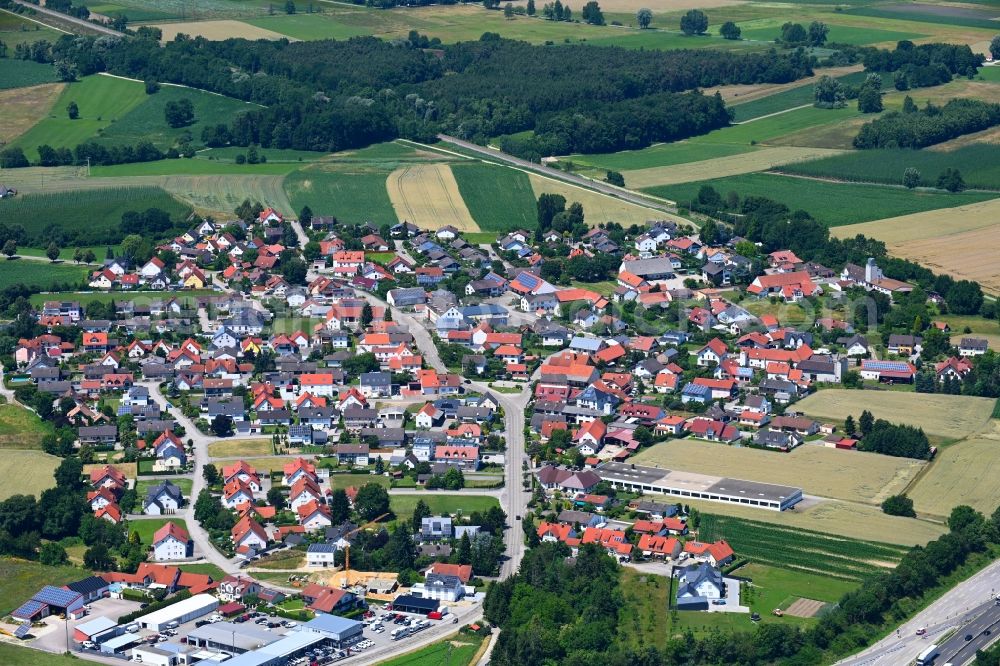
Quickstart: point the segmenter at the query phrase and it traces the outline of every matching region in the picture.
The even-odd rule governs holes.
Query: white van
[[[175,620],[166,624],[165,627],[167,629],[175,629],[179,626],[179,622]]]
[[[128,625],[125,629],[126,632],[131,633],[137,633],[139,631],[140,627],[138,623],[135,623]]]

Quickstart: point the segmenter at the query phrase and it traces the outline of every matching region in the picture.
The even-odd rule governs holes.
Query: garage
[[[182,624],[203,616],[217,609],[219,605],[219,600],[208,594],[199,594],[183,600],[139,618],[137,620],[141,627],[154,631],[161,631],[172,623]]]

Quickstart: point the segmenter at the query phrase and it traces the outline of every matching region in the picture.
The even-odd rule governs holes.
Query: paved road
[[[185,428],[187,438],[193,441],[194,466],[192,490],[186,507],[174,515],[185,520],[189,534],[205,559],[229,574],[239,573],[240,569],[237,561],[228,558],[213,546],[209,535],[194,518],[194,504],[200,492],[205,486],[205,481],[202,473],[203,467],[211,461],[208,452],[208,445],[214,439],[202,434],[192,420],[176,409],[165,411],[172,412],[172,417]],[[162,405],[169,402],[156,382],[141,382]]]
[[[948,663],[958,666],[974,662],[977,650],[984,649],[1000,638],[1000,609],[995,602],[992,600],[980,606],[981,614],[957,630],[953,636],[940,645],[940,656],[936,661],[943,664]],[[971,636],[971,640],[966,640],[965,636]]]
[[[97,24],[81,19],[20,0],[14,0],[15,2],[31,9],[40,14],[48,15],[57,18],[66,23],[73,24],[74,26],[86,28],[89,30],[119,37],[125,37],[126,35],[103,25]]]
[[[669,204],[642,196],[628,190],[541,165],[509,155],[501,151],[491,149],[453,137],[439,133],[438,139],[452,143],[465,149],[551,178],[597,191],[634,204],[671,214],[678,214],[676,205]]]
[[[897,666],[911,662],[927,647],[949,631],[955,629],[979,616],[986,602],[992,603],[991,597],[1000,591],[1000,561],[996,561],[953,588],[890,635],[867,649],[837,663],[843,666]],[[926,638],[915,635],[918,628],[926,628]],[[943,664],[947,662],[939,660]]]

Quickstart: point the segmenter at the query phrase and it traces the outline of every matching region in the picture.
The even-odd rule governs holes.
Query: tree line
[[[915,105],[902,112],[890,112],[863,125],[854,139],[853,144],[857,149],[891,148],[921,148],[943,142],[963,135],[981,131],[1000,124],[1000,104],[971,99],[956,98],[940,107],[930,102],[922,109],[918,109]]]
[[[754,53],[708,52],[702,50],[648,51],[584,45],[548,47],[507,40],[488,32],[481,40],[441,46],[433,52],[420,49],[420,37],[395,43],[370,37],[312,42],[226,40],[217,42],[182,36],[162,46],[153,38],[63,37],[51,47],[53,60],[72,63],[81,76],[103,71],[148,80],[179,83],[263,105],[214,125],[206,137],[218,144],[329,151],[355,148],[401,136],[426,141],[442,131],[483,143],[489,138],[529,130],[539,131],[543,141],[571,149],[610,150],[636,147],[704,132],[729,121],[721,100],[690,92],[700,87],[730,84],[783,83],[811,75],[813,59],[803,51]]]

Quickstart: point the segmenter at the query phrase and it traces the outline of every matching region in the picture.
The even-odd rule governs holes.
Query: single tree
[[[374,317],[372,305],[367,302],[363,306],[360,315],[360,324],[361,330],[365,330],[372,322]]]
[[[732,21],[725,21],[720,28],[719,33],[724,39],[731,40],[737,40],[741,39],[741,28]]]
[[[996,35],[991,41],[989,46],[990,54],[994,60],[1000,60],[1000,35]]]
[[[329,505],[332,523],[338,525],[347,520],[350,516],[350,502],[344,489],[335,489],[330,496]]]
[[[313,213],[312,209],[308,206],[303,206],[299,213],[299,221],[304,227],[310,225],[313,218]]]
[[[787,47],[795,46],[805,44],[808,40],[808,34],[806,30],[801,24],[797,23],[786,22],[781,28],[781,34],[777,41]]]
[[[53,262],[59,258],[60,252],[60,248],[55,242],[51,242],[46,250],[46,255],[49,260]]]
[[[526,7],[526,14],[529,16],[534,16],[536,13],[536,8],[534,0],[528,0]]]
[[[77,247],[74,251],[73,257],[73,261],[77,264],[83,262],[84,252],[81,247]]]
[[[848,415],[845,421],[845,427],[844,425],[845,434],[849,436],[855,432],[856,426],[855,421],[852,415]]]
[[[77,104],[75,101],[72,101],[67,105],[66,109],[69,119],[74,120],[79,119],[79,109]]]
[[[375,483],[369,483],[364,485],[359,489],[355,499],[354,507],[364,520],[370,521],[384,514],[389,513],[389,497],[388,493],[384,487]]]
[[[218,437],[226,437],[232,435],[232,418],[221,414],[215,417],[212,421],[210,427],[213,434]]]
[[[514,11],[512,3],[507,2],[504,7],[503,12],[505,19],[509,20],[513,19],[514,15]]]
[[[280,488],[273,486],[266,494],[268,504],[274,507],[279,511],[283,509],[285,505],[285,497]]]
[[[623,176],[620,172],[608,170],[606,173],[606,182],[621,187],[625,187],[625,180]]]
[[[814,90],[814,107],[829,109],[846,107],[846,97],[842,87],[838,80],[827,75],[822,75],[815,85]]]
[[[56,566],[64,564],[68,562],[68,556],[66,550],[60,544],[53,542],[47,542],[40,547],[39,556],[39,563],[50,566]]]
[[[422,527],[422,522],[424,518],[430,517],[432,513],[429,507],[423,499],[419,499],[414,511],[411,523],[412,529],[415,533],[420,532]]]
[[[93,263],[95,261],[96,257],[95,253],[91,249],[87,249],[84,253],[83,259],[84,263],[89,264]]]
[[[915,189],[920,183],[922,178],[920,173],[915,167],[909,167],[904,170],[902,183],[907,189]]]
[[[203,466],[203,477],[209,485],[215,485],[220,479],[218,469],[213,463],[208,463]]]
[[[937,182],[937,187],[948,191],[954,193],[960,192],[967,188],[962,176],[959,170],[951,167],[948,167],[939,176]]]
[[[591,0],[584,5],[581,15],[586,23],[592,25],[605,25],[605,18],[597,0]]]
[[[707,15],[700,10],[692,9],[685,13],[680,20],[680,29],[687,35],[697,35],[704,34],[708,27],[709,23]]]
[[[862,434],[866,436],[871,433],[874,423],[874,416],[870,411],[864,410],[860,416],[858,424]]]
[[[808,28],[808,41],[811,46],[818,47],[826,43],[829,31],[829,27],[824,23],[817,21],[813,21]]]
[[[293,0],[287,0],[285,4],[285,8],[286,14],[291,15],[296,13],[296,8],[295,4]]]
[[[913,507],[913,500],[903,495],[894,495],[885,499],[881,506],[884,513],[889,515],[909,517],[917,517]]]
[[[858,110],[862,113],[880,113],[883,109],[882,97],[879,90],[870,85],[865,84],[861,88],[858,95]]]
[[[194,112],[193,105],[190,99],[186,98],[179,99],[181,100],[167,102],[164,111],[165,120],[170,127],[175,128],[179,128],[187,126],[194,122]]]
[[[907,95],[904,98],[902,108],[903,113],[914,113],[918,111],[918,108],[911,96]]]
[[[648,29],[653,18],[653,11],[647,8],[642,8],[637,11],[636,17],[637,23],[641,29]]]
[[[3,246],[2,253],[8,257],[8,259],[12,258],[16,255],[17,251],[17,242],[11,239],[6,241],[6,242]]]
[[[113,566],[114,560],[107,546],[103,543],[98,543],[84,552],[84,565],[88,568],[95,571],[109,571]]]
[[[467,531],[464,531],[460,540],[456,555],[459,565],[467,565],[471,563],[471,541]]]

